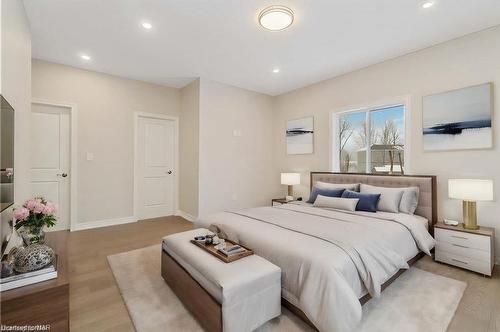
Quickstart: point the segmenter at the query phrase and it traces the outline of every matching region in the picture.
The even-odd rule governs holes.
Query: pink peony
[[[51,202],[47,202],[43,211],[44,214],[47,215],[52,215],[56,213],[57,209],[56,205],[55,204]]]
[[[22,221],[27,219],[30,213],[30,212],[27,208],[23,207],[19,209],[16,209],[14,212],[14,218],[18,221]]]
[[[43,213],[43,210],[44,212],[46,206],[40,201],[37,201],[37,202],[33,210],[34,213]]]
[[[33,211],[38,204],[39,203],[37,199],[33,198],[25,202],[24,207],[31,211]]]

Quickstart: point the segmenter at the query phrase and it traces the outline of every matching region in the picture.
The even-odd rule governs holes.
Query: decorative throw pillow
[[[316,187],[330,189],[343,189],[360,192],[359,191],[360,184],[359,183],[355,184],[347,184],[329,183],[325,182],[317,181],[314,186]]]
[[[331,208],[349,211],[355,211],[358,203],[360,199],[354,198],[329,197],[326,196],[318,195],[313,205],[316,207]]]
[[[331,189],[319,188],[315,186],[312,190],[310,196],[309,201],[308,199],[307,203],[314,203],[318,195],[326,196],[331,197],[341,197],[345,189]]]
[[[399,213],[399,208],[403,194],[402,188],[394,188],[380,187],[363,184],[361,184],[360,189],[360,193],[375,194],[381,194],[377,209],[380,211],[390,212],[395,213]]]
[[[355,198],[359,199],[358,204],[357,202],[356,210],[360,211],[373,212],[377,212],[377,205],[379,201],[381,194],[365,194],[352,191],[345,190],[342,195],[342,198]]]
[[[412,215],[414,214],[416,209],[418,205],[419,197],[419,187],[408,187],[404,188],[399,188],[403,190],[403,194],[400,205],[399,206],[399,210],[400,212]]]

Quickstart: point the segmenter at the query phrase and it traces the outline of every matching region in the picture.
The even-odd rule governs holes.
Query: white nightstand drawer
[[[448,264],[467,269],[487,275],[491,276],[492,267],[490,263],[485,262],[467,257],[462,256],[454,254],[439,250],[436,250],[435,257],[436,261],[440,261]]]
[[[491,255],[489,251],[487,251],[471,248],[464,246],[441,241],[436,243],[436,252],[441,251],[466,257],[476,260],[479,260],[487,263],[491,263]]]
[[[467,247],[486,251],[490,252],[491,248],[491,240],[489,236],[479,235],[469,233],[450,230],[446,229],[436,228],[435,231],[435,237],[436,241],[441,242],[446,242]]]

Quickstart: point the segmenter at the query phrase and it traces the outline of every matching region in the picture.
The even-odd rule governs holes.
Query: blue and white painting
[[[492,147],[492,93],[491,83],[479,85],[423,97],[423,136],[424,150],[429,151],[473,149],[483,149]]]
[[[308,154],[313,153],[314,123],[313,117],[308,117],[295,120],[289,120],[287,123],[286,135],[287,149],[287,154]]]

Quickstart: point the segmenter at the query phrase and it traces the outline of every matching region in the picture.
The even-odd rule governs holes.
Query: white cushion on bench
[[[190,242],[196,235],[207,235],[207,229],[198,229],[166,236],[163,240],[163,249],[183,267],[199,284],[222,305],[223,331],[252,331],[269,320],[281,314],[281,271],[279,267],[256,255],[249,256],[230,263],[225,263]]]

